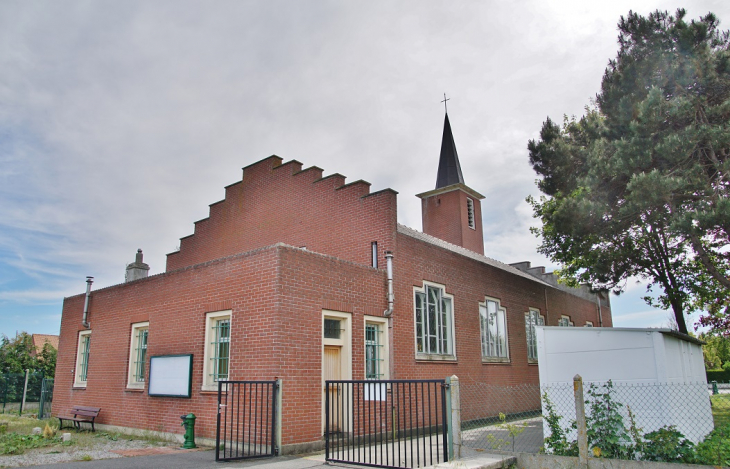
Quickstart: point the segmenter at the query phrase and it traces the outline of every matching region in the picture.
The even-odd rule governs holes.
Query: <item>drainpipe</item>
[[[91,286],[93,282],[94,277],[88,276],[86,278],[87,287],[84,306],[82,323],[84,327],[88,329],[90,325],[87,320],[88,316],[89,299],[90,299]]]
[[[393,267],[392,262],[393,256],[391,251],[386,251],[385,255],[387,267],[388,293],[388,309],[383,312],[385,317],[390,317],[393,312],[394,297],[393,288]]]

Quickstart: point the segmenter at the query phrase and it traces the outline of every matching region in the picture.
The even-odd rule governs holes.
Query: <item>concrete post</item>
[[[25,405],[28,384],[29,374],[29,369],[25,369],[25,377],[23,393],[22,399],[19,412],[19,415],[22,415],[22,412]]]
[[[448,391],[450,399],[447,399],[451,411],[447,414],[449,419],[449,434],[451,438],[449,440],[449,452],[450,460],[461,459],[462,436],[461,431],[461,417],[460,388],[459,379],[455,374],[447,379],[447,383],[449,384]]]
[[[588,457],[587,432],[585,414],[583,384],[582,377],[579,375],[575,375],[574,380],[574,390],[577,430],[577,439],[579,454],[579,464],[583,467],[587,467]]]

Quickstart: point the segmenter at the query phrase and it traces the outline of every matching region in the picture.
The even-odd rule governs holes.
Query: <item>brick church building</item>
[[[196,435],[215,438],[218,380],[283,379],[282,442],[285,448],[301,448],[322,440],[323,384],[324,379],[427,379],[455,375],[497,385],[538,384],[535,325],[612,326],[608,295],[561,286],[542,267],[530,268],[530,263],[505,264],[484,255],[481,206],[482,195],[465,184],[449,122],[446,114],[435,189],[421,193],[423,232],[397,223],[397,192],[387,189],[371,193],[367,181],[345,182],[345,176],[272,156],[243,168],[242,180],[226,187],[225,199],[211,204],[209,217],[195,222],[195,233],[181,239],[179,251],[168,254],[166,272],[148,277],[141,251],[127,269],[126,282],[64,299],[53,407],[55,414],[65,414],[75,405],[102,407],[96,423],[181,434],[180,415],[192,412],[197,415]],[[150,356],[193,355],[190,398],[151,396],[148,388]]]

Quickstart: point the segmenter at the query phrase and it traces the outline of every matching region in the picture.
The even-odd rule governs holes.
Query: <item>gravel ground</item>
[[[0,467],[14,467],[40,465],[74,461],[118,458],[125,457],[112,451],[143,449],[169,446],[179,447],[181,443],[161,442],[151,442],[143,440],[125,440],[121,438],[117,441],[101,440],[88,447],[78,447],[72,446],[39,448],[28,451],[23,455],[0,456]]]

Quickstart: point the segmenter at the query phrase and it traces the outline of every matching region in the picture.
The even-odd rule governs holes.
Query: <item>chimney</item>
[[[127,265],[126,270],[125,278],[125,282],[130,282],[147,277],[150,267],[143,262],[143,257],[142,250],[138,248],[136,256],[135,262]]]

